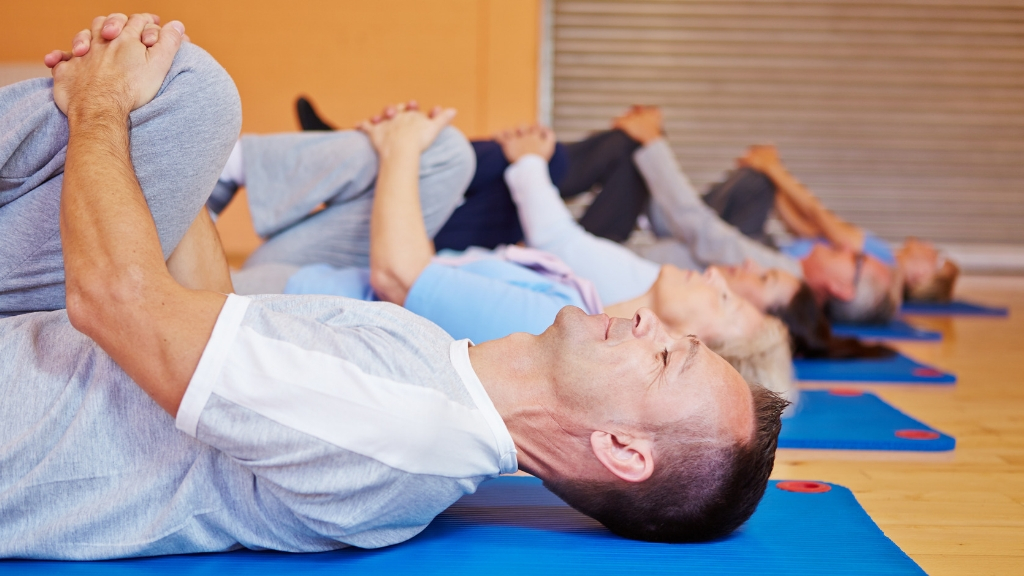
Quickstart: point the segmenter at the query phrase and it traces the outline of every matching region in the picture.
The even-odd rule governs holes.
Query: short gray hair
[[[656,436],[654,448],[655,468],[651,477],[644,481],[632,483],[617,479],[609,481],[588,481],[557,476],[544,479],[544,485],[575,509],[599,521],[616,534],[627,538],[659,542],[698,542],[724,537],[744,523],[754,512],[765,491],[773,466],[781,424],[781,414],[789,403],[767,389],[751,385],[753,405],[753,435],[747,442],[711,438],[707,422],[677,422],[666,425]]]
[[[883,324],[889,322],[897,313],[902,301],[902,280],[894,269],[891,284],[874,274],[860,273],[853,299],[845,301],[830,296],[825,305],[826,314],[832,322],[839,322],[863,324]]]

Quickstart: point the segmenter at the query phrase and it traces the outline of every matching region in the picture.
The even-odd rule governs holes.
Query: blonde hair
[[[792,355],[788,330],[780,320],[771,316],[766,316],[755,333],[745,338],[733,338],[720,342],[706,342],[709,347],[732,365],[749,384],[760,385],[791,401],[796,400],[797,392],[794,383]]]
[[[952,260],[946,260],[942,267],[931,277],[925,282],[916,286],[910,286],[908,282],[904,288],[904,296],[906,300],[913,301],[940,302],[947,302],[951,301],[956,281],[959,275],[960,269]]]

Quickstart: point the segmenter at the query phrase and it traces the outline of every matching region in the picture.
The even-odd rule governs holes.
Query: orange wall
[[[297,130],[293,104],[296,95],[308,94],[324,115],[338,125],[349,126],[379,109],[383,104],[415,98],[425,105],[444,104],[460,110],[455,124],[470,136],[485,136],[502,127],[536,120],[540,0],[298,0],[292,1],[244,0],[92,0],[60,1],[41,10],[39,3],[14,0],[0,0],[0,17],[5,29],[0,36],[0,62],[38,61],[52,48],[67,48],[74,33],[87,26],[93,16],[116,11],[157,13],[165,20],[183,20],[193,41],[208,50],[231,74],[242,94],[244,132],[268,132]],[[236,257],[253,249],[259,243],[250,228],[244,202],[234,202],[219,223],[226,250]]]

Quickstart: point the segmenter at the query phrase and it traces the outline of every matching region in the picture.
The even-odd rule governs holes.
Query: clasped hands
[[[161,28],[159,16],[149,14],[135,14],[130,17],[120,13],[95,17],[90,28],[82,30],[73,37],[71,51],[55,50],[45,56],[44,63],[51,68],[54,80],[53,94],[55,103],[62,112],[69,117],[81,112],[114,112],[125,115],[151,101],[157,94],[182,42],[188,40],[183,23],[174,20]]]

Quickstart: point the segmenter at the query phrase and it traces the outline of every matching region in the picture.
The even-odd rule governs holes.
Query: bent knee
[[[237,89],[229,74],[209,53],[191,42],[182,44],[158,93],[152,102],[132,113],[133,126],[150,119],[155,116],[173,116],[181,130],[187,130],[193,140],[203,139],[211,143],[233,143],[238,137],[241,127],[241,103]]]
[[[429,148],[423,153],[421,170],[424,176],[433,175],[442,173],[451,186],[459,191],[460,198],[465,191],[473,177],[476,169],[476,155],[471,144],[463,134],[456,128],[449,126],[444,128]]]

